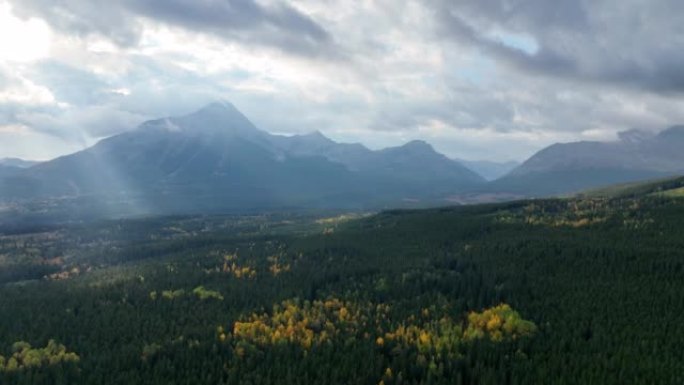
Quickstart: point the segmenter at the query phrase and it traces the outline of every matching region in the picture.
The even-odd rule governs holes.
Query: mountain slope
[[[0,165],[0,178],[10,177],[20,172],[21,172],[22,169],[17,167],[10,166]]]
[[[571,193],[599,186],[684,174],[684,130],[684,126],[675,126],[654,135],[634,130],[622,133],[618,142],[581,142],[553,145],[540,151],[509,174],[491,184],[492,189],[514,192],[520,192],[532,195],[545,195]]]
[[[593,198],[597,197],[602,198],[639,198],[651,195],[672,197],[677,196],[682,196],[682,192],[684,188],[684,177],[672,177],[662,179],[614,185],[586,191],[577,194],[578,199],[586,197]]]
[[[349,179],[349,173],[342,166],[320,161],[303,162],[299,159],[276,159],[270,150],[261,146],[267,143],[267,133],[258,130],[232,106],[212,105],[186,117],[162,119],[145,123],[135,130],[103,140],[89,149],[39,165],[14,178],[14,187],[8,191],[15,197],[31,195],[40,197],[97,195],[110,199],[126,197],[157,211],[189,211],[209,209],[224,209],[280,206],[309,200],[318,194],[325,195],[335,192]]]
[[[357,144],[338,144],[320,134],[286,137],[272,135],[257,128],[231,104],[215,103],[187,116],[149,121],[134,130],[102,140],[91,148],[41,164],[5,177],[0,184],[0,194],[7,199],[71,197],[89,197],[110,203],[117,202],[116,209],[124,213],[134,207],[136,213],[161,213],[280,209],[291,207],[320,207],[339,208],[379,206],[408,199],[438,199],[441,195],[482,183],[482,179],[459,164],[437,153],[426,143],[410,143],[404,146],[375,152]]]
[[[515,161],[501,162],[486,161],[486,160],[475,161],[459,159],[454,159],[458,162],[479,175],[490,181],[497,179],[507,174],[520,165],[520,163]]]
[[[375,176],[386,175],[398,175],[411,186],[421,186],[426,185],[435,192],[442,193],[458,190],[458,186],[474,186],[484,182],[483,178],[459,163],[436,152],[427,142],[414,140],[402,146],[390,148],[378,151],[373,159],[365,165],[365,171]]]
[[[485,184],[485,179],[456,161],[452,160],[437,152],[428,143],[421,141],[413,141],[401,146],[388,148],[377,151],[373,151],[360,144],[336,143],[317,132],[312,134],[288,137],[278,137],[273,145],[286,153],[301,156],[320,156],[332,162],[344,165],[347,169],[368,180],[376,181],[385,194],[395,195],[399,190],[407,193],[407,198],[430,197],[439,197],[446,194]]]
[[[21,173],[25,169],[33,166],[39,163],[35,161],[29,161],[17,158],[2,158],[0,161],[0,179],[5,178],[11,177]]]

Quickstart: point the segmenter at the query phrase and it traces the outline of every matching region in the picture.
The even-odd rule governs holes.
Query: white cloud
[[[0,2],[0,62],[30,62],[49,56],[51,37],[51,32],[47,24],[42,20],[35,18],[30,18],[27,20],[23,20],[13,15],[10,4],[6,2]]]
[[[35,83],[26,77],[18,73],[5,72],[11,77],[7,82],[4,87],[0,88],[0,104],[23,104],[38,105],[53,104],[55,101],[55,97],[49,89],[41,85]]]
[[[62,140],[53,136],[34,131],[25,126],[19,125],[10,125],[6,126],[0,126],[0,148],[2,157],[15,157],[30,160],[48,160],[64,154],[80,150],[83,148],[72,142]]]
[[[28,135],[30,133],[30,129],[27,126],[18,124],[9,124],[7,125],[0,125],[0,134],[8,135],[6,134],[8,134],[20,136],[24,135]]]

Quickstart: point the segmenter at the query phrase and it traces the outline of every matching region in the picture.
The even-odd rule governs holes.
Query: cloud
[[[632,87],[658,92],[684,92],[684,71],[681,65],[684,59],[684,31],[678,16],[684,12],[684,3],[676,0],[619,2],[607,0],[550,2],[542,0],[523,0],[514,2],[502,0],[462,0],[454,2],[445,0],[436,3],[435,12],[443,36],[456,42],[471,44],[492,57],[504,61],[518,69],[543,76],[567,78],[589,82],[601,82],[617,86]],[[538,48],[533,52],[527,52],[490,36],[498,34],[525,34]]]
[[[10,61],[15,63],[28,62],[44,57],[48,55],[48,42],[50,38],[50,34],[49,29],[44,21],[34,18],[30,18],[27,20],[22,20],[11,14],[9,4],[0,2],[0,43],[1,61]]]
[[[574,0],[555,2],[540,0],[381,0],[354,2],[335,0],[222,0],[125,0],[95,4],[84,0],[12,0],[13,12],[25,20],[48,25],[46,48],[38,57],[19,63],[0,60],[0,125],[26,127],[43,143],[53,136],[61,149],[81,148],[99,138],[131,129],[141,120],[188,113],[215,99],[229,99],[259,127],[277,133],[304,133],[318,130],[338,140],[362,142],[376,148],[399,144],[412,139],[426,139],[451,157],[521,160],[555,141],[613,139],[616,133],[630,128],[659,129],[684,121],[684,70],[684,29],[679,21],[684,5],[672,0],[623,2]],[[10,148],[0,144],[0,157]]]
[[[53,136],[36,132],[25,126],[19,125],[4,125],[0,124],[0,143],[2,143],[2,157],[16,157],[24,159],[37,160],[48,160],[64,154],[83,149],[72,142],[66,142]]]
[[[23,106],[42,106],[53,103],[55,99],[51,91],[43,85],[37,83],[33,80],[21,73],[12,71],[0,63],[0,111],[4,110],[9,112],[9,107],[20,108]]]
[[[54,136],[85,146],[91,145],[98,139],[129,130],[142,122],[146,118],[126,111],[114,109],[108,106],[73,109],[69,108],[58,111],[30,111],[18,115],[17,120],[30,127],[35,131]]]
[[[67,0],[56,2],[49,0],[11,1],[13,12],[22,18],[38,17],[46,21],[53,29],[63,33],[67,33],[82,37],[94,34],[104,36],[118,44],[124,46],[136,44],[139,40],[141,29],[139,24],[125,8],[121,6],[120,2],[94,2],[82,0]]]
[[[252,44],[263,44],[280,48],[289,52],[315,54],[317,50],[322,50],[331,40],[331,36],[313,20],[287,4],[281,3],[265,6],[251,0],[170,0],[161,2],[153,0],[128,0],[127,5],[134,12],[154,20],[180,26],[195,31],[204,31],[226,39],[233,39]]]
[[[108,84],[107,79],[89,71],[71,66],[55,60],[46,60],[37,63],[33,66],[27,72],[32,80],[50,89],[56,98],[62,102],[72,105],[88,105],[99,104],[110,96],[112,85]]]
[[[308,55],[316,55],[320,52],[327,52],[332,39],[325,29],[309,17],[290,5],[283,3],[264,5],[253,0],[130,0],[99,2],[94,2],[87,0],[67,0],[56,2],[49,0],[22,0],[12,2],[15,13],[23,17],[39,17],[45,20],[56,30],[85,38],[92,35],[104,37],[123,47],[135,46],[139,44],[144,30],[144,20],[170,25],[197,32],[208,33],[228,41],[237,41],[262,46],[274,47],[290,52]]]

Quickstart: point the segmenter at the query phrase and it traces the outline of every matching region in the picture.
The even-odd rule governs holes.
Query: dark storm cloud
[[[593,82],[604,82],[616,85],[640,88],[658,92],[684,92],[684,23],[680,23],[684,10],[684,2],[677,0],[619,2],[606,0],[587,1],[573,0],[554,2],[543,0],[460,0],[439,2],[436,13],[443,36],[476,46],[487,54],[516,68],[533,73]],[[506,37],[520,34],[531,37],[537,46],[533,53],[506,43]]]
[[[267,6],[261,5],[253,0],[130,0],[103,2],[94,2],[87,0],[65,0],[57,2],[50,0],[14,0],[13,5],[15,12],[21,16],[40,16],[56,29],[82,36],[97,34],[104,36],[123,46],[135,45],[140,39],[142,29],[135,17],[140,16],[197,32],[209,33],[224,39],[274,47],[297,54],[312,55],[330,53],[329,48],[332,39],[328,32],[311,18],[292,7],[284,3]]]

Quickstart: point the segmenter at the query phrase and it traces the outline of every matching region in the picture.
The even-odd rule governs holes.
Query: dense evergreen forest
[[[376,215],[291,215],[182,217],[124,220],[53,227],[5,229],[0,239],[0,384],[12,384],[572,384],[684,384],[684,270],[684,199],[663,194],[638,197],[557,199],[425,210],[384,212]]]

